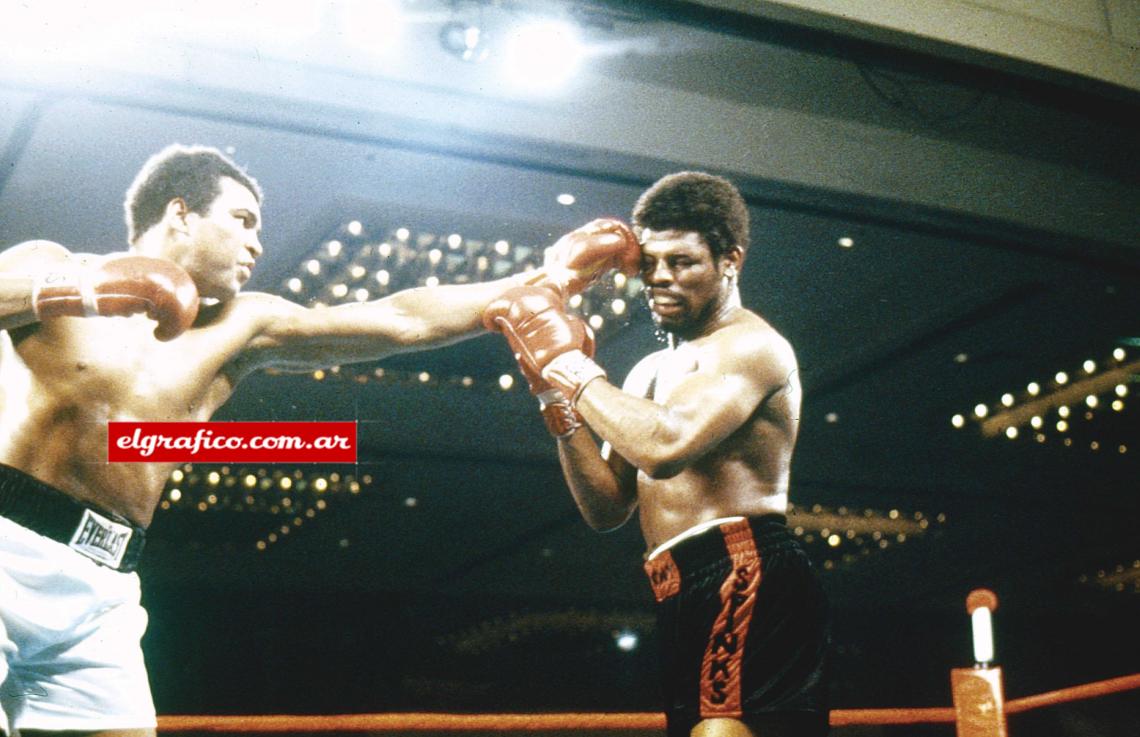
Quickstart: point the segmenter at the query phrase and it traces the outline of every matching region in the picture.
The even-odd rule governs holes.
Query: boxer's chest
[[[153,337],[154,323],[141,316],[126,318],[65,318],[21,343],[19,353],[25,367],[42,395],[45,391],[56,404],[90,408],[101,407],[112,416],[150,416],[157,408],[187,405],[186,400],[200,390],[198,377],[201,357],[192,355],[182,341],[160,342]]]
[[[652,393],[651,398],[656,402],[664,404],[672,398],[678,387],[682,382],[700,369],[701,353],[699,346],[692,343],[686,343],[674,349],[662,352],[656,366],[651,386]]]

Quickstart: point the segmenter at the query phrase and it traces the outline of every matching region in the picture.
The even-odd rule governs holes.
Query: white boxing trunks
[[[99,564],[64,545],[0,516],[0,729],[10,734],[13,729],[56,731],[155,728],[156,716],[140,646],[148,618],[141,604],[138,574],[121,572]]]

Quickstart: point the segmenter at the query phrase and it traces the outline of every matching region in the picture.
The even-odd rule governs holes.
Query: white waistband
[[[651,560],[683,540],[701,533],[711,528],[727,522],[734,522],[746,519],[742,516],[733,516],[709,520],[699,523],[689,528],[658,546],[647,556],[647,560]]]

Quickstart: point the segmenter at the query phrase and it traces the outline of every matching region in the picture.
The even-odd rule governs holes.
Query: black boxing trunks
[[[662,663],[662,680],[669,737],[686,736],[703,719],[730,718],[739,720],[766,737],[777,735],[814,736],[828,734],[827,657],[829,642],[829,614],[827,600],[804,549],[789,531],[783,515],[773,515],[727,520],[654,553],[645,565],[657,603],[657,621]]]
[[[136,570],[145,542],[145,529],[116,514],[79,501],[28,474],[0,463],[0,515],[32,531],[68,546],[76,552],[100,564],[122,572],[130,572]]]

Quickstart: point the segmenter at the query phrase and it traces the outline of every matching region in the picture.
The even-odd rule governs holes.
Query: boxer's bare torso
[[[107,463],[108,421],[204,421],[228,399],[238,378],[234,361],[249,344],[258,322],[242,304],[255,295],[244,295],[224,306],[211,320],[170,342],[158,342],[153,335],[154,323],[142,316],[107,318],[62,318],[9,331],[11,336],[0,340],[0,460],[78,498],[122,515],[139,525],[148,526],[173,463]]]
[[[801,393],[790,349],[768,324],[752,313],[738,308],[728,324],[711,334],[653,354],[642,360],[629,375],[623,389],[666,406],[680,402],[685,379],[698,372],[727,376],[735,372],[755,371],[749,360],[740,355],[739,343],[748,340],[773,344],[780,354],[762,360],[779,361],[787,379],[767,392],[744,422],[706,453],[675,475],[658,479],[639,471],[636,481],[640,523],[649,551],[704,521],[731,516],[786,512],[791,458],[797,433]]]
[[[597,529],[610,529],[624,523],[636,508],[649,551],[700,524],[717,518],[786,512],[791,461],[798,428],[801,391],[794,352],[786,340],[765,320],[741,306],[733,275],[742,257],[738,249],[715,260],[696,232],[644,230],[642,274],[654,319],[670,335],[671,347],[649,355],[637,363],[620,390],[608,381],[591,381],[581,392],[578,408],[596,435],[605,441],[600,453],[590,435],[577,433],[559,444],[560,458],[570,489],[587,522]]]

